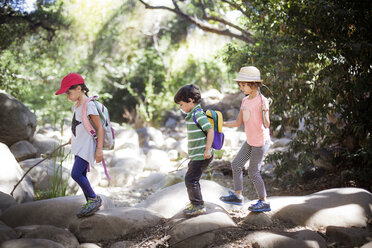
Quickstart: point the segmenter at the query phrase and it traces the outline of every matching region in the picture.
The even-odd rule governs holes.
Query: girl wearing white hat
[[[243,205],[243,198],[242,194],[243,186],[243,175],[242,170],[247,161],[249,160],[248,174],[254,185],[258,198],[257,203],[253,204],[248,208],[250,211],[257,212],[271,211],[270,204],[266,200],[266,191],[264,182],[261,176],[260,171],[264,156],[270,145],[270,135],[269,128],[270,124],[269,117],[269,104],[267,98],[260,93],[260,88],[263,84],[260,75],[260,71],[254,66],[241,67],[237,78],[233,80],[238,83],[241,91],[247,96],[243,98],[239,114],[236,120],[232,121],[224,122],[222,126],[229,127],[240,127],[244,121],[246,137],[247,139],[242,146],[237,155],[232,162],[232,168],[234,184],[234,192],[229,192],[229,196],[221,196],[220,200],[226,203],[238,205]]]

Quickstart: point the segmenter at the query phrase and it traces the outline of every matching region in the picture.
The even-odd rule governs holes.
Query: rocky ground
[[[269,231],[272,233],[284,234],[310,231],[315,231],[327,241],[327,247],[337,248],[338,247],[350,247],[350,243],[341,243],[331,240],[327,240],[326,232],[326,228],[321,229],[301,226],[297,226],[289,222],[277,219],[270,212],[266,213],[256,214],[263,223],[257,222],[256,226],[249,222],[245,221],[250,213],[246,208],[236,206],[229,214],[238,227],[234,228],[227,228],[216,232],[216,237],[213,243],[209,247],[229,248],[234,247],[261,247],[259,246],[252,246],[252,241],[249,235],[253,232],[262,231],[262,232]],[[291,186],[281,180],[271,177],[263,176],[267,190],[268,196],[302,196],[307,195],[327,189],[336,188],[347,186],[347,182],[342,182],[341,177],[334,173],[331,173]],[[143,232],[138,233],[132,236],[133,243],[124,247],[169,247],[168,241],[170,237],[168,234],[169,226],[165,221]],[[137,195],[139,197],[133,197],[133,192],[129,191],[122,191],[114,201],[115,205],[120,206],[126,205],[134,206],[138,203],[146,199],[152,192],[146,192],[145,194]],[[203,174],[204,179],[210,179],[227,188],[233,188],[233,181],[232,176],[228,169],[221,171],[214,171],[213,176],[208,173]],[[243,195],[250,200],[255,200],[256,194],[253,185],[245,174]],[[372,215],[366,229],[372,236]],[[110,247],[111,242],[100,244],[104,247]],[[271,220],[270,225],[265,227],[265,220]]]

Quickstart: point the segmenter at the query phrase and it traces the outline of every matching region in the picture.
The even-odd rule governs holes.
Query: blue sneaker
[[[240,197],[233,192],[231,191],[229,191],[229,195],[227,196],[221,196],[219,199],[225,203],[230,204],[237,205],[241,205],[239,206],[243,205],[243,199],[244,198]]]
[[[271,203],[260,201],[262,200],[258,200],[256,204],[253,204],[247,209],[253,212],[264,212],[271,211],[270,204]]]

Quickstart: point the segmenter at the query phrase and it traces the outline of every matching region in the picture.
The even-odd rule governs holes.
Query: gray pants
[[[232,162],[232,170],[234,183],[234,187],[235,191],[242,191],[243,187],[243,175],[242,170],[247,161],[249,160],[248,175],[252,181],[259,199],[266,198],[266,192],[265,185],[260,173],[260,169],[263,161],[264,156],[268,149],[270,145],[270,140],[261,147],[257,147],[251,146],[245,142],[242,146],[237,155]]]

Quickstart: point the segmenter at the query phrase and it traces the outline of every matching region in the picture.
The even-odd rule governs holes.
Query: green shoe
[[[77,217],[79,218],[88,216],[92,215],[97,211],[98,211],[100,207],[102,204],[102,200],[98,194],[96,199],[94,199],[88,198],[88,200],[86,204],[84,204],[80,211],[77,213]]]
[[[187,216],[196,216],[202,214],[206,212],[205,204],[199,205],[194,205],[190,203],[183,211],[183,213]]]

